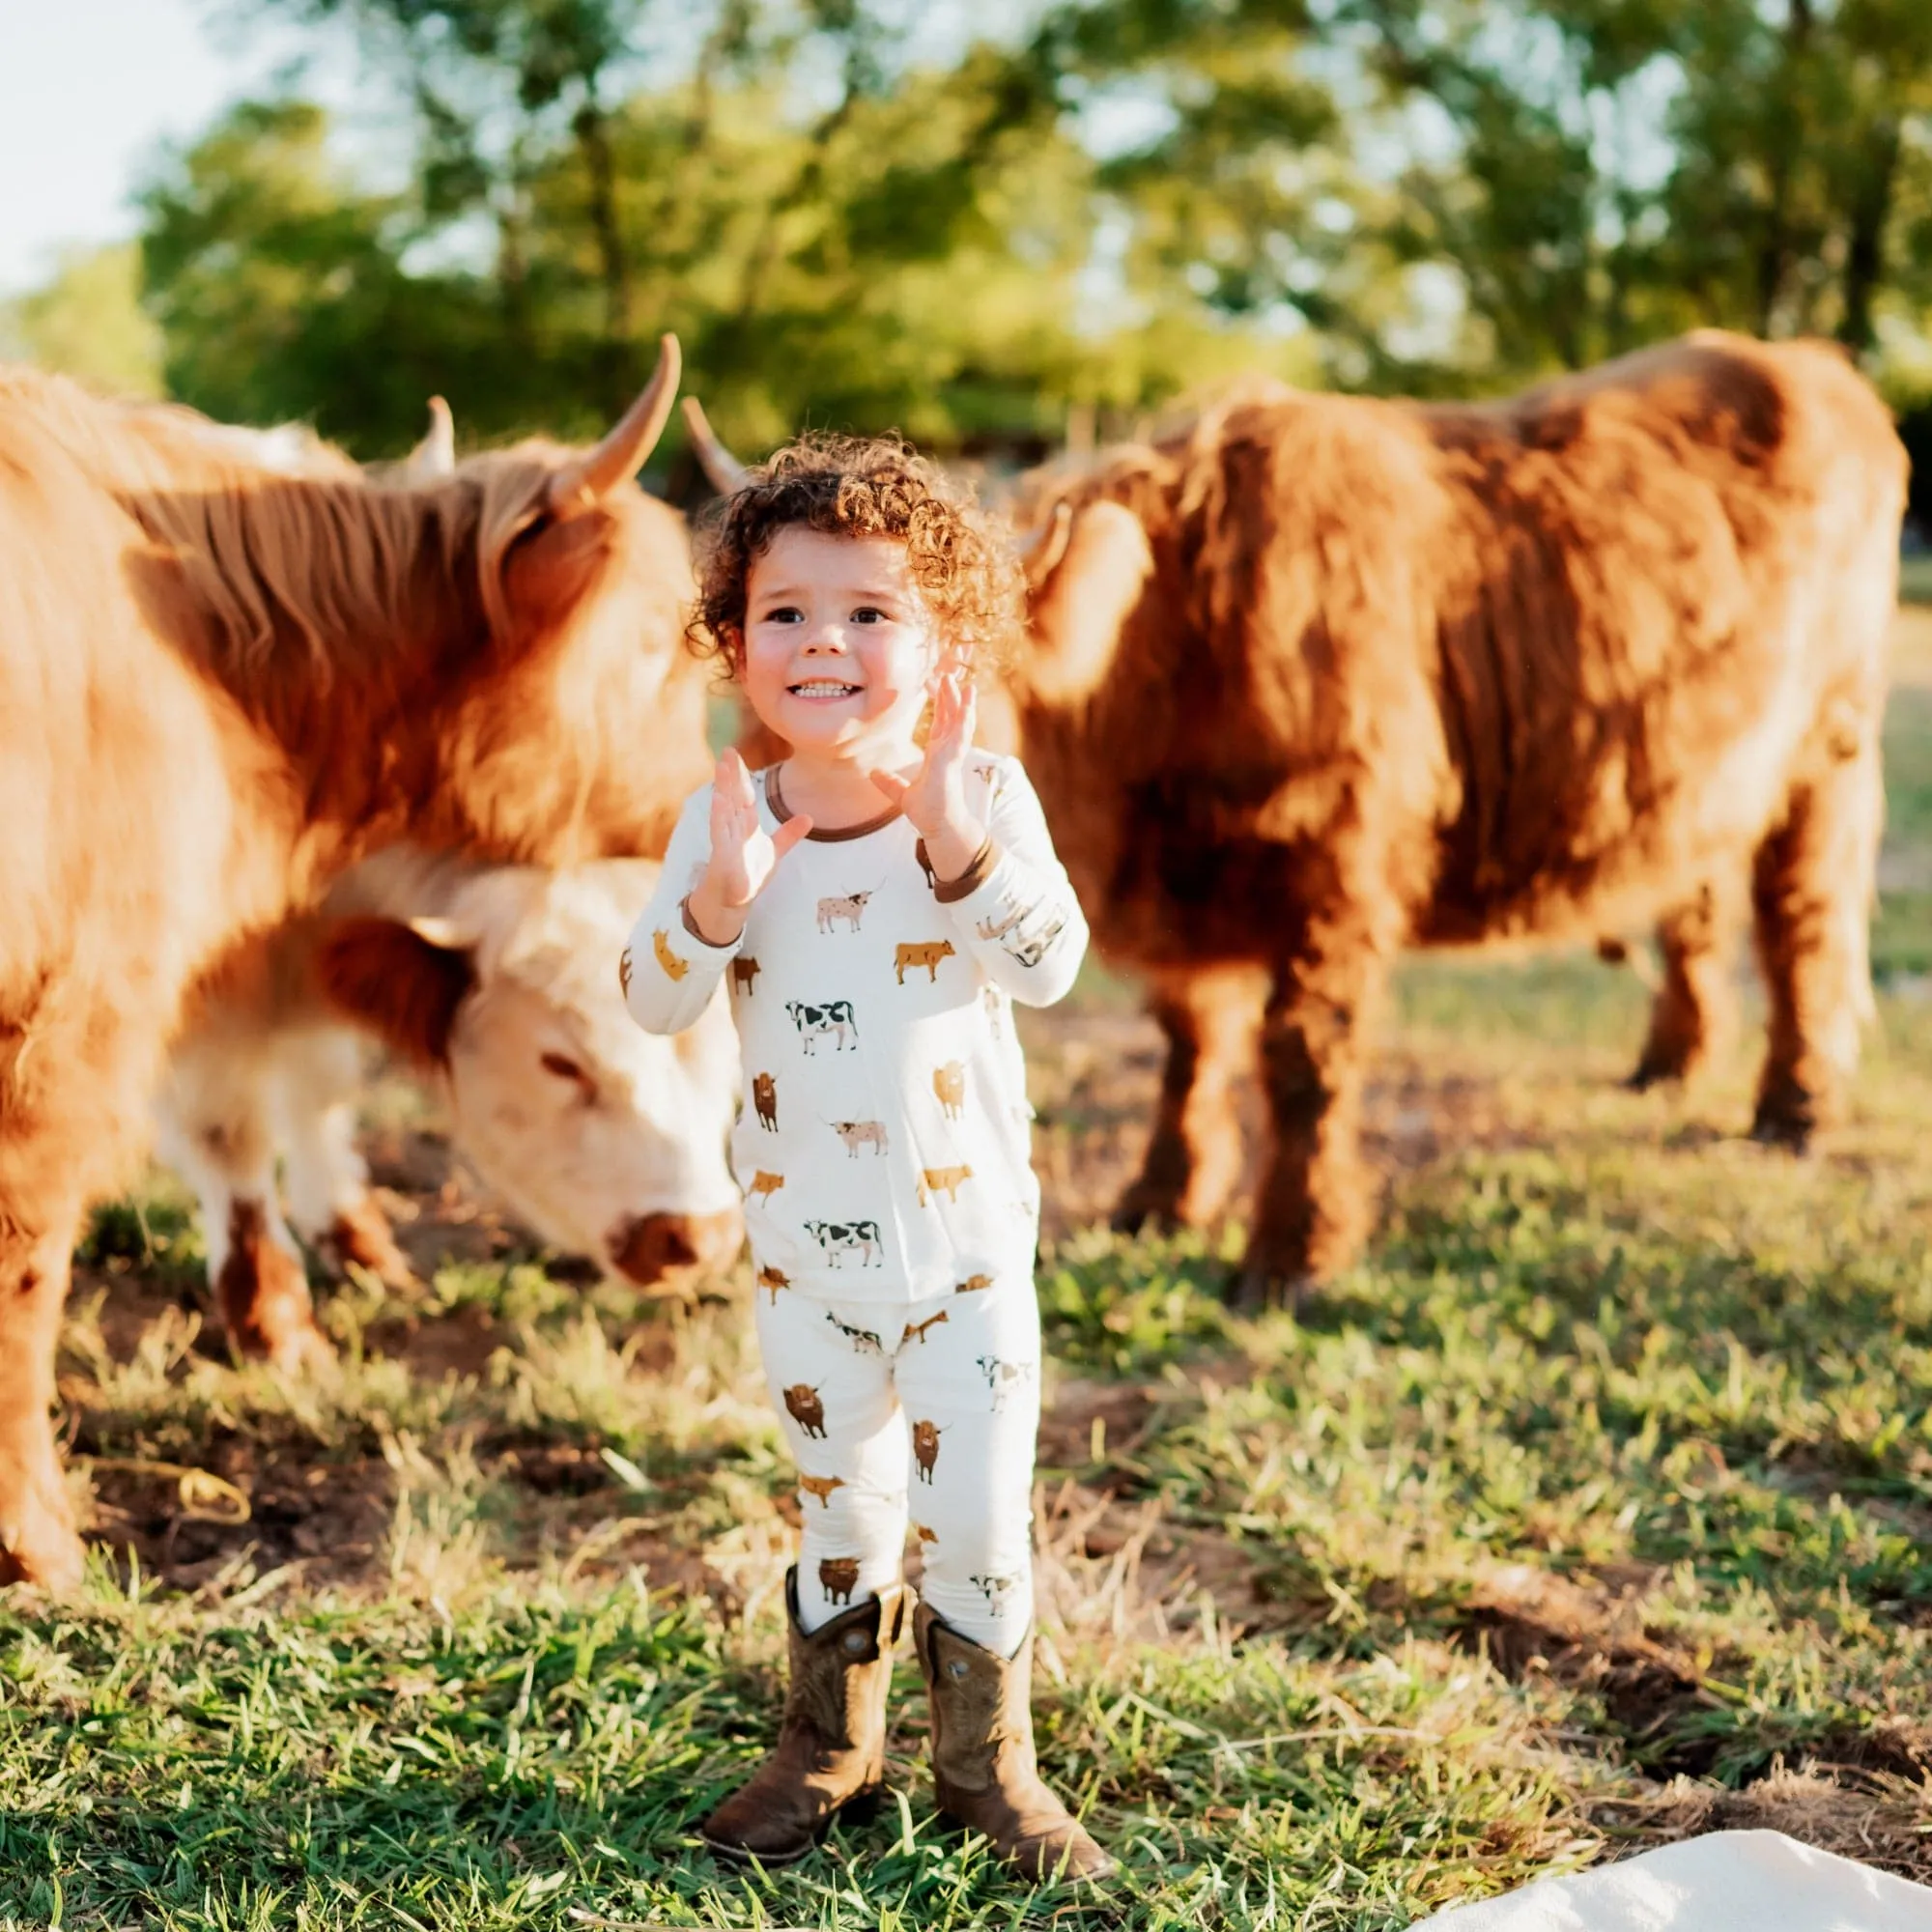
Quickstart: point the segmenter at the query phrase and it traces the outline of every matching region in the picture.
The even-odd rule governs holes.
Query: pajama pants
[[[757,1333],[769,1386],[798,1466],[803,1529],[798,1594],[801,1619],[809,1632],[899,1579],[909,1524],[923,1548],[922,1597],[945,1623],[973,1641],[1010,1657],[1032,1619],[1031,1500],[1039,1404],[1040,1329],[1030,1257],[997,1275],[991,1285],[909,1303],[834,1302],[792,1289],[757,1292]]]

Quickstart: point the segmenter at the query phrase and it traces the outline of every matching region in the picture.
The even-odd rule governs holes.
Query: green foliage
[[[16,357],[73,377],[108,394],[148,397],[163,392],[163,335],[153,319],[141,308],[142,266],[137,246],[118,244],[93,252],[67,255],[48,284],[0,306],[0,355]]]

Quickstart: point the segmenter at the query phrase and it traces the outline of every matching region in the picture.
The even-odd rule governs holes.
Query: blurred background
[[[596,430],[647,374],[658,331],[674,327],[722,432],[753,452],[803,424],[903,430],[945,453],[1020,461],[1126,432],[1171,398],[1256,367],[1306,384],[1439,395],[1490,394],[1700,324],[1836,336],[1886,388],[1918,451],[1932,444],[1932,15],[1924,0],[80,0],[43,10],[0,6],[0,352],[245,422],[305,417],[362,459],[396,454],[418,435],[429,392],[450,396],[465,440]],[[673,441],[662,483],[680,496],[693,482]]]

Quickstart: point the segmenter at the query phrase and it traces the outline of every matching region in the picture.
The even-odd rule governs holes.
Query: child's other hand
[[[710,856],[705,872],[689,897],[690,915],[704,936],[715,944],[729,945],[742,933],[747,910],[767,883],[781,861],[812,828],[812,819],[802,813],[789,818],[772,835],[765,832],[760,821],[753,783],[744,760],[734,749],[727,749],[718,759],[710,813]]]
[[[925,842],[928,858],[939,877],[947,880],[963,874],[986,838],[985,828],[972,814],[965,802],[965,777],[977,716],[977,696],[962,670],[955,668],[943,672],[935,683],[930,725],[922,767],[909,781],[880,770],[870,773],[871,782],[902,810]]]

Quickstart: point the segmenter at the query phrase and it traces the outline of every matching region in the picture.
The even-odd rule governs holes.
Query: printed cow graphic
[[[753,993],[755,980],[760,970],[759,963],[755,956],[740,955],[731,961],[731,977],[732,990],[749,997]]]
[[[836,920],[847,921],[849,932],[858,932],[864,909],[873,894],[868,891],[842,896],[829,896],[820,898],[817,903],[817,923],[819,931],[829,933]]]
[[[937,965],[945,958],[954,956],[954,949],[949,940],[941,940],[936,942],[901,943],[895,947],[895,968],[898,984],[903,985],[908,966],[916,971],[923,966],[928,971],[929,983],[936,983]]]
[[[628,946],[621,952],[618,966],[618,973],[621,996],[628,999],[634,970],[632,951]]]
[[[770,1292],[774,1308],[780,1292],[790,1288],[789,1278],[775,1267],[761,1266],[756,1277],[756,1288]]]
[[[911,1438],[914,1455],[919,1470],[919,1480],[929,1485],[933,1482],[933,1473],[939,1450],[940,1426],[929,1420],[917,1420],[912,1423]]]
[[[754,1075],[753,1083],[753,1094],[754,1109],[761,1126],[771,1131],[778,1131],[778,1120],[775,1076],[766,1071]]]
[[[828,1034],[836,1036],[835,1051],[845,1051],[848,1045],[857,1048],[857,1029],[851,1001],[843,999],[816,1004],[786,1002],[786,1009],[801,1037],[805,1053],[812,1054],[819,1039]]]
[[[798,1486],[801,1491],[816,1499],[829,1510],[829,1499],[833,1491],[845,1486],[844,1479],[837,1476],[827,1477],[818,1477],[801,1473],[798,1480]]]
[[[992,1406],[995,1413],[1004,1410],[1009,1395],[1029,1383],[1034,1376],[1034,1364],[1009,1362],[994,1356],[981,1356],[977,1359],[977,1364],[985,1378],[992,1396]]]
[[[923,1345],[931,1327],[949,1322],[949,1313],[943,1309],[924,1321],[917,1323],[908,1322],[903,1329],[900,1345],[901,1349],[916,1337]]]
[[[883,1244],[878,1222],[868,1219],[847,1223],[830,1223],[814,1220],[804,1223],[806,1230],[819,1245],[829,1266],[842,1267],[846,1257],[854,1253],[860,1254],[862,1267],[882,1265]]]
[[[970,1165],[960,1164],[940,1168],[923,1168],[918,1185],[918,1197],[921,1206],[929,1206],[934,1195],[945,1193],[950,1202],[955,1202],[958,1188],[974,1175]]]
[[[1019,924],[1025,914],[1020,910],[1011,910],[1003,922],[990,917],[976,922],[976,930],[980,938],[987,940],[1004,940],[1005,936]]]
[[[911,1526],[919,1544],[923,1547],[936,1544],[939,1540],[937,1532],[923,1524],[913,1522]]]
[[[1037,966],[1065,926],[1065,917],[1058,914],[1042,930],[1031,937],[1020,935],[1002,936],[1000,942],[1004,950],[1020,964],[1029,968]]]
[[[954,1061],[936,1068],[932,1076],[933,1090],[947,1117],[951,1119],[959,1119],[963,1112],[965,1086],[965,1068],[963,1063]]]
[[[828,1308],[824,1317],[853,1348],[859,1354],[883,1355],[882,1339],[876,1332],[848,1324]]]
[[[682,981],[689,970],[689,964],[669,949],[668,932],[662,928],[653,931],[653,949],[658,963],[668,978],[674,981]]]
[[[822,1558],[818,1567],[819,1579],[826,1601],[835,1604],[849,1604],[859,1577],[860,1563],[856,1557]]]
[[[875,1120],[864,1122],[834,1122],[828,1123],[838,1136],[852,1158],[857,1158],[861,1146],[870,1145],[878,1155],[885,1155],[888,1150],[887,1130],[884,1122]]]
[[[814,1386],[801,1383],[788,1386],[783,1391],[783,1399],[786,1409],[807,1436],[822,1438],[826,1435],[825,1415],[819,1392]]]
[[[1005,997],[999,988],[989,984],[981,988],[981,1001],[988,1019],[990,1029],[996,1040],[1004,1037],[1003,1018],[1005,1006]]]
[[[749,1199],[768,1202],[771,1196],[783,1187],[784,1179],[782,1175],[757,1170],[747,1191]]]
[[[965,1293],[984,1291],[992,1287],[994,1278],[985,1272],[977,1272],[955,1286],[954,1293]]]
[[[981,1590],[990,1611],[997,1615],[1004,1610],[1008,1597],[1019,1587],[1021,1577],[1008,1575],[981,1576],[974,1574],[968,1580]]]

